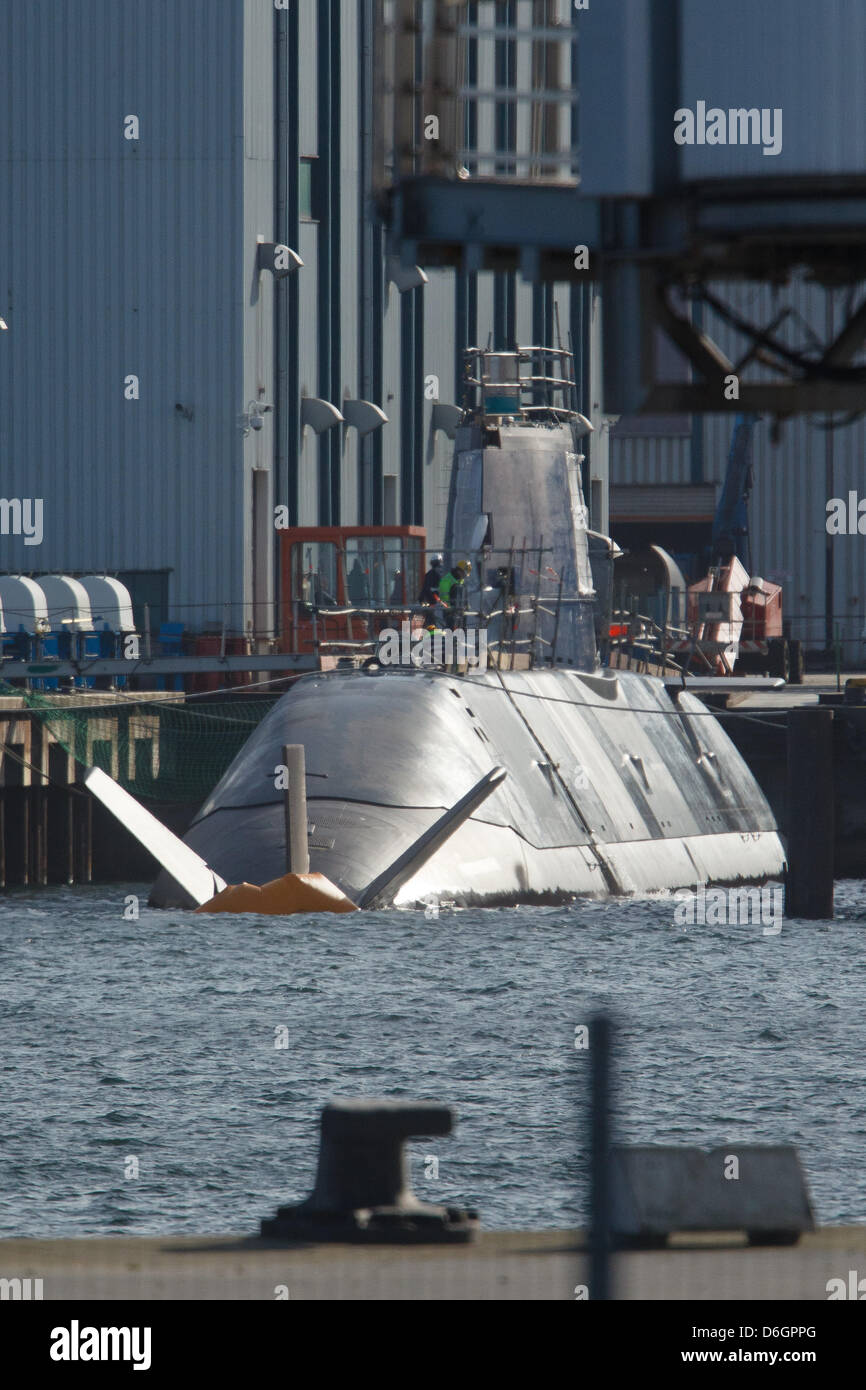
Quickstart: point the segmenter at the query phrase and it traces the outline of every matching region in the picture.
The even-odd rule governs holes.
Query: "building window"
[[[307,607],[337,607],[337,551],[334,543],[301,541],[292,546],[292,598],[300,601]]]
[[[397,524],[397,476],[385,474],[383,478],[383,492],[384,496],[383,507],[383,525],[393,526]]]
[[[303,158],[299,161],[298,172],[298,198],[299,218],[313,221],[312,202],[312,171],[313,159]]]

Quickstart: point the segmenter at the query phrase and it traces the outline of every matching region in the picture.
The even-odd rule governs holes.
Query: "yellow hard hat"
[[[455,569],[464,575],[468,575],[471,571],[471,564],[468,560],[464,560],[457,563]]]

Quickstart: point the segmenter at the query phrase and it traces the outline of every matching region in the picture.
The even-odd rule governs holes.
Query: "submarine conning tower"
[[[467,608],[487,628],[489,648],[514,669],[523,664],[565,666],[591,671],[596,667],[595,600],[587,537],[589,522],[582,485],[580,439],[592,430],[592,425],[576,408],[573,355],[567,350],[532,346],[502,352],[470,347],[464,354],[464,414],[456,432],[445,539],[446,563],[468,558],[473,566],[467,594]]]

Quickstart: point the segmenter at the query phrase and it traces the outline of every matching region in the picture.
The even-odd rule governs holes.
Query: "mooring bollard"
[[[591,1076],[590,1080],[591,1188],[591,1208],[589,1294],[593,1301],[612,1299],[611,1259],[612,1223],[610,1167],[611,1131],[611,1059],[613,1026],[611,1018],[605,1014],[600,1014],[591,1020],[589,1033]]]
[[[283,745],[283,760],[288,772],[288,783],[285,793],[286,868],[288,873],[307,874],[310,869],[307,821],[305,755],[304,745]]]
[[[788,718],[787,743],[787,869],[784,914],[789,918],[832,919],[834,914],[834,838],[833,709],[791,709]]]
[[[358,1099],[333,1101],[321,1111],[321,1139],[315,1188],[310,1197],[298,1205],[279,1208],[275,1218],[261,1221],[262,1237],[323,1241],[358,1241],[412,1243],[471,1240],[479,1221],[475,1211],[424,1203],[413,1194],[403,1144],[410,1137],[447,1135],[452,1131],[453,1113],[449,1107],[427,1102]]]

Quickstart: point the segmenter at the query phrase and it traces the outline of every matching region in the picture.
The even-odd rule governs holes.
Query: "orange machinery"
[[[358,650],[361,643],[373,643],[381,627],[398,626],[416,602],[427,565],[425,527],[409,526],[349,526],[288,528],[280,531],[281,601],[281,650],[295,652]]]
[[[802,643],[787,640],[783,635],[781,586],[750,576],[735,556],[726,564],[710,570],[707,577],[689,587],[687,622],[696,639],[678,643],[673,647],[679,654],[696,656],[719,675],[767,674],[793,683],[803,683]]]

